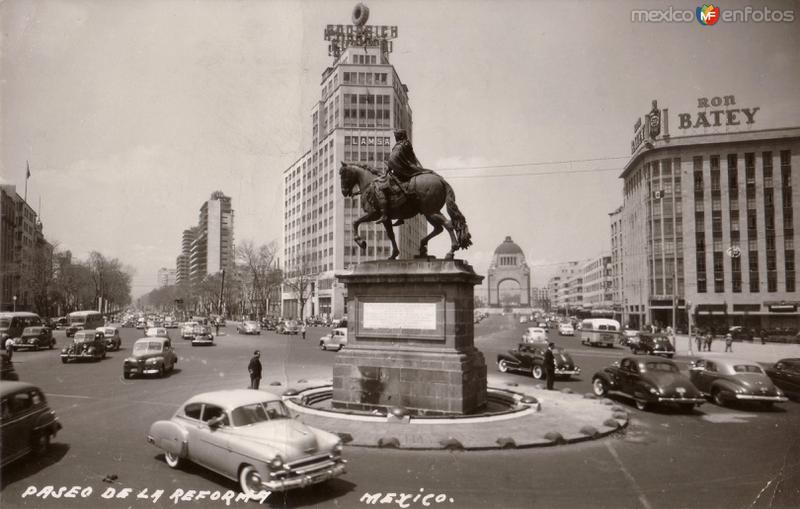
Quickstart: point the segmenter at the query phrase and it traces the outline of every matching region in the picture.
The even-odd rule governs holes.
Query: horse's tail
[[[456,203],[455,194],[450,184],[444,181],[446,188],[446,208],[452,224],[454,228],[459,248],[464,249],[468,248],[472,243],[466,220]]]

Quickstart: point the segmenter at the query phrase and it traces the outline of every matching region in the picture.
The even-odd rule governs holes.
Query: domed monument
[[[488,272],[487,280],[488,292],[488,303],[490,307],[502,307],[500,296],[500,285],[507,281],[515,281],[519,286],[519,306],[530,307],[530,270],[525,261],[524,251],[512,240],[510,236],[506,236],[505,240],[495,249],[494,256]]]

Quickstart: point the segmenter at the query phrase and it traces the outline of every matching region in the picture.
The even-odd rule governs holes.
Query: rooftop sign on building
[[[397,38],[398,34],[397,26],[388,26],[366,25],[369,15],[369,10],[364,4],[360,3],[354,7],[352,15],[353,25],[327,25],[324,34],[324,39],[329,42],[328,55],[338,58],[347,47],[380,47],[383,54],[392,53],[392,39]]]

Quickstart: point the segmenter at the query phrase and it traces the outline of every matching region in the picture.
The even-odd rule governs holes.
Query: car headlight
[[[656,395],[659,394],[659,390],[654,387],[650,386],[652,387],[649,387],[649,392]]]
[[[784,395],[782,390],[780,388],[776,387],[775,386],[775,391],[777,396],[782,396]]]
[[[136,359],[131,357],[129,357],[124,360],[125,363],[131,363],[135,364],[136,363]]]
[[[279,470],[283,467],[284,461],[283,463],[283,458],[279,455],[277,455],[274,459],[269,462],[269,466],[271,470]]]
[[[341,455],[343,448],[343,444],[341,440],[336,443],[332,449],[332,454],[333,456],[337,456]]]

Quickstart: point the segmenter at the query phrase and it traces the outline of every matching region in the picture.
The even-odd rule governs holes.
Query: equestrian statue
[[[422,213],[433,227],[432,231],[420,241],[419,256],[427,256],[428,241],[446,229],[451,237],[451,249],[444,258],[452,260],[455,250],[468,248],[472,243],[466,220],[456,204],[454,190],[441,176],[430,170],[422,167],[415,155],[405,130],[394,131],[396,143],[391,151],[385,172],[365,165],[342,162],[339,172],[342,192],[345,197],[361,195],[361,204],[365,214],[353,222],[353,239],[363,252],[368,244],[358,234],[359,225],[367,220],[383,224],[392,246],[391,259],[397,259],[399,252],[394,235],[393,226],[403,225],[403,221]],[[446,205],[449,221],[441,212],[441,208]]]

